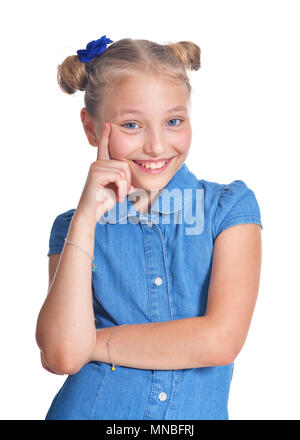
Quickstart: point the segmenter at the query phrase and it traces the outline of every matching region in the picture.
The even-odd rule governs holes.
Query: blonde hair
[[[88,63],[81,62],[77,54],[69,56],[57,67],[57,80],[60,87],[66,94],[74,94],[77,90],[85,91],[84,101],[87,111],[94,120],[98,117],[105,94],[112,86],[120,84],[131,78],[144,73],[162,76],[166,76],[171,80],[184,83],[190,96],[192,88],[186,70],[200,70],[200,57],[201,51],[199,46],[192,42],[182,41],[175,43],[159,44],[150,40],[124,38],[109,45],[105,51]]]

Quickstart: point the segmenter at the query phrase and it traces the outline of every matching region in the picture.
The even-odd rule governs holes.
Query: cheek
[[[187,153],[190,147],[192,138],[192,134],[190,130],[186,131],[184,131],[180,133],[178,133],[176,139],[176,143],[178,150],[181,154]]]
[[[128,139],[130,138],[119,132],[113,132],[112,130],[109,140],[109,147],[111,156],[117,158],[121,158],[125,157],[130,154],[133,149],[135,148],[133,144],[132,140]]]

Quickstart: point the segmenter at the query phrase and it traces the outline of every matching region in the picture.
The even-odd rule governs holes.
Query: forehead
[[[118,86],[111,89],[109,96],[105,104],[106,110],[114,117],[123,115],[130,110],[132,114],[150,113],[157,112],[165,112],[173,110],[184,111],[184,107],[188,112],[190,104],[190,98],[185,84],[172,81],[164,78],[149,76],[142,76],[133,78]]]

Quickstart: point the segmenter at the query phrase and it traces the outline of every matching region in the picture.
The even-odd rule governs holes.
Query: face
[[[143,75],[119,86],[106,95],[105,100],[102,104],[101,117],[98,126],[102,128],[105,121],[112,125],[109,141],[109,148],[111,159],[128,161],[131,172],[132,184],[137,188],[142,188],[147,191],[163,189],[186,159],[190,147],[192,135],[190,120],[190,112],[191,108],[189,95],[184,84],[175,83],[157,76],[147,76]],[[168,161],[161,169],[150,170],[138,165],[137,162],[147,162],[152,165],[158,163]],[[102,135],[94,130],[98,140]],[[182,107],[175,110],[174,107]]]

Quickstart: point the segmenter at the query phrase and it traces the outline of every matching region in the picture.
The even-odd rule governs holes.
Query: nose
[[[159,128],[149,128],[143,147],[143,150],[146,156],[154,158],[159,156],[161,157],[163,152],[165,151],[166,146],[166,142]]]

